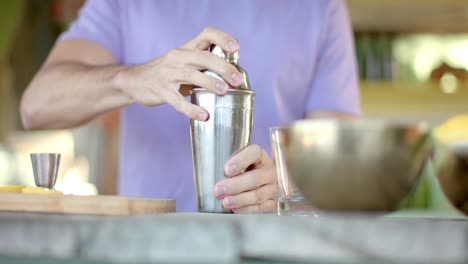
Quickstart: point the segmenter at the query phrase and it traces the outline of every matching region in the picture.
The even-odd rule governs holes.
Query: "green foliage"
[[[5,58],[9,51],[10,46],[15,34],[16,29],[18,26],[21,16],[23,10],[24,2],[23,0],[2,0],[0,3],[0,58]]]

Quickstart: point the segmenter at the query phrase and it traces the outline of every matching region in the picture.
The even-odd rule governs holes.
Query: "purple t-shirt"
[[[255,103],[253,142],[270,151],[268,132],[270,127],[289,124],[295,120],[303,118],[305,113],[311,111],[337,111],[359,114],[360,108],[355,56],[348,14],[343,0],[243,0],[231,1],[141,0],[137,1],[119,0],[89,0],[81,10],[78,19],[59,40],[77,38],[94,42],[107,49],[123,64],[140,64],[158,57],[190,40],[208,26],[213,26],[233,35],[240,43],[240,65],[248,72],[253,90],[256,92]],[[168,105],[148,107],[134,103],[122,110],[119,188],[120,194],[125,196],[155,198],[171,198],[177,200],[177,211],[196,211],[196,198],[194,185],[189,128],[189,119]]]

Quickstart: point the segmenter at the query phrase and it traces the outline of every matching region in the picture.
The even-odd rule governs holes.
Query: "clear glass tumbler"
[[[306,200],[302,194],[295,185],[291,178],[289,177],[286,165],[285,148],[286,132],[287,128],[283,127],[272,127],[270,130],[270,139],[273,158],[276,168],[278,184],[277,205],[277,211],[278,215],[293,215],[316,216],[314,209]]]

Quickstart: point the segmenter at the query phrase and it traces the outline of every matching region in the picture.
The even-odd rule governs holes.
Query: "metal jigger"
[[[32,163],[33,171],[34,175],[35,183],[37,187],[41,187],[49,189],[53,189],[55,185],[58,173],[60,162],[60,157],[61,157],[59,153],[31,153],[30,155]]]

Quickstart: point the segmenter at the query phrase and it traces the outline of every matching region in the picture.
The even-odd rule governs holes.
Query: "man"
[[[268,127],[288,124],[297,119],[319,117],[347,117],[359,114],[359,97],[351,31],[344,0],[289,1],[283,0],[193,1],[176,0],[170,1],[149,1],[92,0],[85,4],[77,21],[59,39],[48,58],[25,92],[21,105],[23,124],[27,129],[56,128],[67,128],[80,125],[103,113],[122,107],[121,144],[119,190],[121,195],[177,199],[177,211],[196,211],[196,200],[192,168],[188,117],[200,120],[209,118],[204,109],[191,104],[184,98],[194,86],[203,87],[222,96],[230,86],[235,87],[241,82],[239,73],[232,65],[206,51],[211,42],[230,52],[241,49],[239,62],[248,72],[253,90],[256,91],[253,144],[231,158],[225,165],[226,179],[218,183],[213,191],[218,198],[223,200],[223,205],[237,213],[252,212],[266,212],[275,210],[276,178],[273,163],[267,153],[269,146]],[[224,82],[200,73],[204,69],[210,69],[223,77]],[[248,167],[253,169],[241,174]]]

